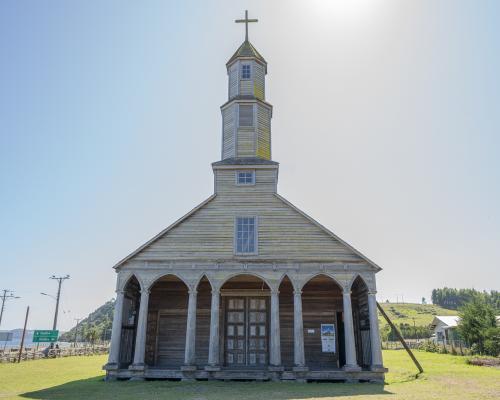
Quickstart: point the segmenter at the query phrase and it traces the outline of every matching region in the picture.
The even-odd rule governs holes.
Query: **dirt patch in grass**
[[[482,357],[471,357],[466,360],[466,363],[471,365],[480,366],[495,367],[499,368],[500,366],[500,358]]]

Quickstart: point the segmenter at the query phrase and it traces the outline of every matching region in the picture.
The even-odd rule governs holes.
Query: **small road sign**
[[[59,331],[57,330],[35,330],[33,336],[32,342],[56,342],[58,338],[58,335]]]

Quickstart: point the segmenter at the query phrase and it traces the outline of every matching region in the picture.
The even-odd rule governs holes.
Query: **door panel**
[[[248,312],[249,316],[248,323],[248,336],[249,346],[248,357],[249,355],[248,365],[253,366],[258,366],[267,365],[267,315],[266,298],[248,298]]]
[[[254,367],[261,367],[267,365],[268,361],[268,327],[267,302],[266,298],[258,297],[227,297],[226,310],[225,353],[226,366],[239,367],[249,366]]]
[[[226,329],[226,364],[229,365],[242,366],[246,365],[246,334],[245,329],[246,325],[245,298],[229,298],[227,304]]]

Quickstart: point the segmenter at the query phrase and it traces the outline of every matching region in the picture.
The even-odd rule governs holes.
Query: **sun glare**
[[[372,15],[375,9],[378,0],[310,0],[306,3],[308,8],[320,22],[324,22],[326,19],[336,23],[351,23],[358,22]]]

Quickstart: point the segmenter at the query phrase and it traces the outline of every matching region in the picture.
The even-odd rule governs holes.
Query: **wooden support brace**
[[[389,318],[379,303],[377,301],[377,307],[382,315],[388,323],[393,330],[412,360],[418,369],[420,374],[424,372],[424,371],[422,367],[418,361],[402,336],[399,331]]]

